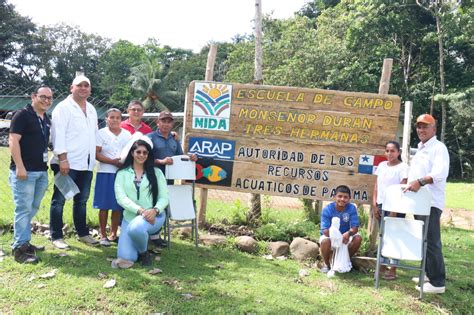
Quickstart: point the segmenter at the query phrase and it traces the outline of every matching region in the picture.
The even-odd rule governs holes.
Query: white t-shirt
[[[389,166],[388,161],[384,161],[379,164],[375,173],[377,176],[377,203],[382,204],[384,199],[385,193],[387,187],[396,184],[400,184],[402,180],[408,178],[408,166],[406,163],[402,162],[394,166]]]
[[[101,154],[109,158],[114,159],[119,158],[122,150],[131,138],[132,136],[130,132],[124,129],[123,128],[118,136],[111,132],[109,128],[105,127],[97,131],[96,138],[96,146],[101,148]],[[99,162],[99,164],[97,172],[102,173],[115,173],[118,169],[115,165]]]

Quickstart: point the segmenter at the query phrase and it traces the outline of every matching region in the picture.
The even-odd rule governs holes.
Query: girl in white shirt
[[[101,129],[97,131],[96,140],[96,158],[100,163],[97,171],[95,189],[94,194],[93,207],[99,209],[99,221],[101,237],[100,244],[103,246],[111,246],[110,241],[117,241],[117,232],[123,210],[117,202],[115,196],[114,185],[116,173],[118,169],[121,165],[120,160],[120,155],[122,150],[132,136],[129,131],[120,128],[121,116],[121,110],[114,108],[110,108],[106,114],[106,119],[107,127]],[[108,210],[112,209],[110,236],[108,239],[106,228],[108,217]]]
[[[408,176],[408,165],[401,160],[401,153],[400,144],[395,141],[390,141],[386,143],[385,150],[385,155],[388,161],[384,161],[379,164],[375,173],[377,176],[377,180],[374,187],[373,202],[374,216],[380,221],[381,217],[382,205],[387,187],[396,184],[406,184]],[[396,277],[396,267],[393,267],[384,274],[383,278],[387,280],[394,280]],[[390,213],[385,213],[385,215],[404,217],[404,214]]]

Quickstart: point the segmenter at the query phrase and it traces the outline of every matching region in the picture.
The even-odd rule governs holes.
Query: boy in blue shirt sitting
[[[326,273],[330,270],[330,259],[332,255],[331,241],[329,237],[329,230],[333,217],[338,217],[340,220],[340,227],[339,229],[343,238],[342,240],[344,244],[348,244],[349,255],[352,257],[358,250],[360,248],[362,237],[358,234],[359,220],[357,210],[353,204],[349,203],[351,196],[350,188],[344,185],[340,185],[336,189],[335,201],[330,203],[322,210],[321,221],[320,252],[323,258],[325,265],[321,268],[321,272]]]

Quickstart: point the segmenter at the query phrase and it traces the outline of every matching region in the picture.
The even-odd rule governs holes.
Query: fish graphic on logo
[[[203,177],[207,178],[210,182],[218,182],[223,180],[228,177],[227,176],[227,172],[219,166],[213,165],[203,168],[201,165],[198,164],[196,165],[197,171],[196,181]]]
[[[217,83],[210,83],[196,82],[193,101],[193,128],[198,129],[203,129],[225,131],[229,131],[229,124],[231,104],[232,85]]]

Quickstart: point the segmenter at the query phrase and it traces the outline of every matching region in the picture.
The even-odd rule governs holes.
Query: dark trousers
[[[425,270],[431,284],[436,287],[441,287],[445,286],[445,279],[446,277],[444,260],[442,252],[442,245],[440,231],[440,219],[442,212],[441,210],[435,207],[431,207],[430,217],[429,222],[427,240],[427,244],[426,263]],[[421,219],[421,216],[415,216],[415,219]]]
[[[75,228],[78,236],[80,237],[89,235],[89,229],[86,223],[86,211],[87,203],[90,193],[91,183],[93,175],[92,171],[79,171],[71,169],[68,174],[78,187],[80,192],[73,197],[73,219]],[[63,210],[65,202],[66,201],[63,195],[55,185],[51,203],[50,212],[50,227],[51,239],[54,240],[63,238],[63,234],[62,230],[63,224]],[[56,164],[52,164],[51,167],[55,175],[59,172],[59,166]]]

